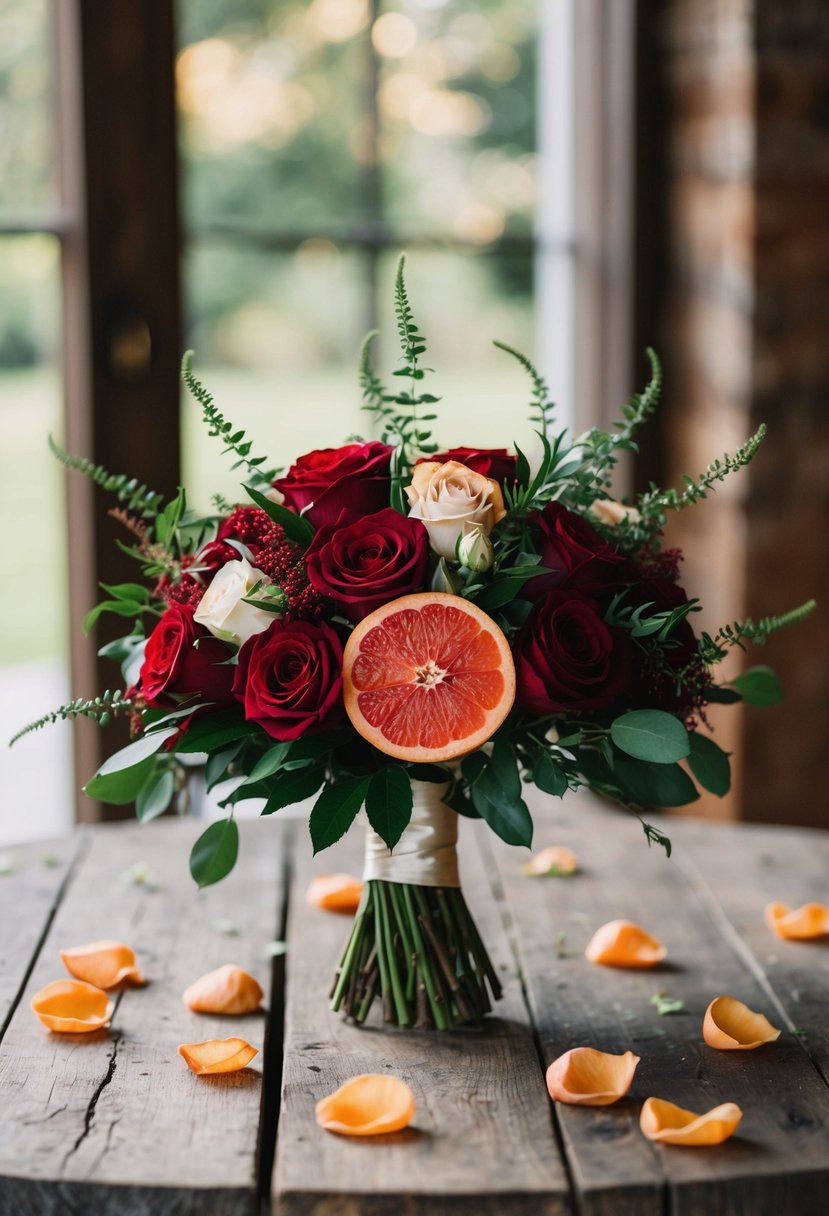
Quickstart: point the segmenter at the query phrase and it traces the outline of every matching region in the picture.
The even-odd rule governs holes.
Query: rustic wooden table
[[[526,879],[520,854],[464,822],[462,848],[463,885],[505,984],[505,998],[483,1031],[439,1035],[349,1026],[327,1010],[326,987],[348,928],[347,920],[306,907],[303,896],[312,873],[359,868],[357,836],[312,862],[304,825],[289,821],[244,823],[239,865],[228,881],[197,894],[186,872],[192,822],[103,827],[60,842],[11,850],[13,867],[0,878],[0,1216],[40,1213],[203,1216],[273,1210],[281,1216],[545,1216],[574,1211],[605,1216],[732,1213],[742,1216],[807,1216],[825,1211],[829,1182],[829,945],[778,941],[763,924],[763,905],[776,898],[795,904],[828,897],[829,837],[813,832],[670,822],[674,856],[647,848],[635,821],[581,796],[564,803],[538,802],[536,844],[570,844],[584,867],[573,879]],[[84,1036],[50,1035],[29,1011],[30,995],[63,972],[58,949],[100,937],[124,938],[137,948],[150,983],[119,994],[111,1029]],[[323,1132],[314,1123],[314,1102],[352,1074],[389,1071],[403,1077],[416,1092],[417,1114],[411,1129],[376,1141],[348,1140]],[[614,1107],[595,1110],[550,1104],[542,1075],[549,1060],[579,1043],[642,1056],[632,1093]],[[650,1094],[701,1110],[731,1099],[746,1112],[736,1137],[716,1149],[652,1146],[638,1131],[638,1108]],[[191,980],[227,960],[246,966],[269,987],[269,1014],[224,1019],[192,1014],[179,998]],[[582,954],[595,927],[622,915],[644,923],[669,946],[669,961],[655,972],[625,972],[592,966]],[[700,1024],[709,1000],[723,992],[741,998],[785,1029],[778,1043],[756,1052],[717,1053],[703,1045]],[[239,1033],[263,1050],[248,1070],[225,1078],[195,1078],[177,1055],[177,1043]],[[684,1002],[681,1012],[661,1017],[651,999],[662,988]],[[270,957],[268,943],[286,938],[288,959]]]

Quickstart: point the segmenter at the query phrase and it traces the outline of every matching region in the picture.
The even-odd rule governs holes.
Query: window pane
[[[531,233],[535,191],[534,168],[535,134],[535,6],[508,0],[480,0],[473,9],[437,0],[399,0],[381,13],[372,30],[372,40],[383,67],[378,99],[381,127],[380,149],[386,218],[404,230],[440,232],[461,241],[487,246],[506,233]]]
[[[185,0],[180,4],[182,43],[177,69],[187,219],[195,226],[218,216],[279,231],[307,231],[358,220],[361,212],[362,79],[367,53],[368,0],[315,0],[311,3],[265,3],[255,0]]]
[[[0,516],[22,541],[13,545],[13,556],[0,564],[0,598],[5,616],[0,638],[0,733],[4,743],[25,724],[68,700],[66,547],[62,468],[48,451],[47,436],[62,434],[61,403],[57,366],[59,279],[59,247],[53,237],[0,238],[0,413],[4,435],[15,439],[0,445]],[[18,743],[4,758],[4,797],[15,813],[0,817],[0,840],[35,838],[65,831],[71,819],[70,728],[60,725]]]
[[[0,222],[3,217],[27,219],[54,204],[54,185],[52,171],[54,159],[51,81],[50,0],[4,0],[0,6]]]
[[[268,455],[275,464],[287,466],[296,456],[314,447],[335,446],[352,433],[367,430],[366,415],[361,413],[356,361],[364,328],[363,277],[360,254],[340,251],[331,241],[308,240],[292,256],[222,245],[193,247],[186,262],[189,326],[188,344],[196,350],[196,369],[225,415],[253,441],[256,452]],[[216,492],[237,499],[240,476],[230,471],[231,459],[222,457],[220,441],[209,437],[189,394],[183,405],[184,475],[194,506],[204,507]]]

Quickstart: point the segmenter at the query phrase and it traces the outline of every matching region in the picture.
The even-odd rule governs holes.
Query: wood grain
[[[78,836],[71,840],[41,842],[4,848],[3,853],[10,863],[10,870],[0,876],[0,1043],[6,1030],[53,914],[61,898],[71,867],[87,843]]]
[[[197,1078],[177,1054],[177,1044],[238,1034],[262,1049],[265,1015],[225,1018],[192,1013],[181,1004],[181,993],[194,978],[228,961],[250,969],[268,991],[270,968],[264,945],[276,935],[282,894],[281,824],[245,823],[237,870],[221,884],[198,893],[188,875],[187,856],[199,825],[167,821],[147,826],[99,828],[91,834],[91,850],[80,863],[52,923],[23,998],[12,1019],[0,1052],[0,1210],[20,1216],[53,1212],[140,1213],[249,1213],[256,1203],[256,1164],[261,1099],[261,1054],[247,1070],[227,1077]],[[110,1030],[79,1036],[49,1034],[28,1008],[32,992],[64,973],[58,949],[102,937],[124,940],[134,946],[149,981],[144,988],[126,988],[118,997]],[[124,877],[124,871],[141,859],[156,886],[138,885]]]
[[[570,879],[528,879],[521,874],[519,853],[494,842],[493,849],[514,926],[515,936],[545,1064],[573,1046],[586,1045],[613,1052],[633,1050],[642,1057],[630,1096],[616,1105],[599,1111],[557,1104],[557,1115],[581,1207],[590,1216],[663,1214],[667,1195],[670,1213],[798,1214],[820,1210],[829,1177],[829,1091],[794,1035],[785,1034],[778,1043],[756,1052],[717,1052],[704,1045],[701,1033],[703,1013],[712,997],[729,993],[780,1022],[773,1001],[688,881],[679,859],[667,860],[661,850],[647,848],[636,821],[581,795],[562,804],[535,797],[536,845],[566,844],[578,854],[584,870]],[[686,1150],[651,1145],[637,1128],[641,1101],[652,1094],[702,1112],[724,1101],[736,1101],[745,1113],[736,1138],[713,1150]],[[661,938],[670,949],[666,964],[654,971],[635,972],[596,966],[584,960],[584,950],[596,927],[615,918],[630,918]],[[660,1017],[650,999],[662,988],[685,1003],[681,1013]],[[737,836],[729,860],[734,886],[739,888],[742,853]],[[676,851],[682,851],[681,832],[677,832]]]
[[[569,1211],[567,1180],[553,1136],[548,1102],[516,971],[472,830],[464,821],[461,854],[464,890],[504,984],[505,996],[483,1031],[421,1032],[383,1028],[377,1008],[361,1030],[327,1009],[326,994],[349,928],[349,919],[304,907],[304,894],[313,873],[341,871],[361,873],[360,840],[355,833],[313,862],[306,841],[300,840],[292,889],[289,941],[284,1079],[273,1194],[277,1216],[464,1216],[547,1216]],[[412,1128],[390,1136],[361,1140],[325,1133],[314,1123],[314,1104],[354,1074],[391,1071],[414,1090],[418,1110]]]

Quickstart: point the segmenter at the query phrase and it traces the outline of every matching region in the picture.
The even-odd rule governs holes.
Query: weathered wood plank
[[[389,1216],[552,1216],[569,1210],[568,1183],[553,1136],[549,1109],[516,970],[470,824],[463,823],[461,858],[465,892],[504,983],[505,996],[483,1031],[430,1033],[383,1028],[378,1009],[367,1027],[359,1030],[328,1009],[327,991],[348,931],[349,919],[304,907],[304,893],[313,872],[360,871],[361,840],[356,832],[312,863],[309,844],[299,841],[290,915],[283,1093],[273,1194],[277,1216]],[[341,1137],[320,1130],[314,1120],[315,1102],[354,1075],[390,1070],[413,1088],[418,1110],[413,1126],[405,1132],[368,1141]]]
[[[762,984],[770,991],[791,1028],[796,1029],[825,1080],[829,1083],[829,943],[826,939],[804,942],[780,940],[763,921],[765,904],[779,900],[796,907],[811,901],[829,902],[829,833],[814,830],[709,824],[685,820],[671,829],[683,846],[680,858],[692,884],[713,915],[728,919],[722,928]]]
[[[9,859],[10,869],[0,876],[0,1043],[31,967],[35,961],[41,940],[58,903],[70,869],[84,844],[79,834],[75,839],[13,846],[2,850],[3,855]]]
[[[196,1078],[177,1055],[178,1043],[239,1034],[261,1048],[266,1027],[264,1014],[226,1018],[193,1014],[181,1004],[181,992],[193,979],[224,962],[235,961],[259,977],[267,992],[270,966],[263,947],[276,935],[282,892],[282,824],[245,823],[238,867],[225,882],[199,893],[188,876],[187,856],[198,825],[163,821],[146,827],[114,826],[92,831],[89,855],[81,861],[48,933],[24,997],[11,1022],[0,1053],[0,1209],[17,1215],[90,1211],[98,1213],[248,1214],[256,1204],[256,1162],[261,1096],[261,1055],[248,1070],[223,1078]],[[125,940],[135,947],[149,983],[121,993],[110,1029],[85,1036],[53,1035],[39,1024],[27,1006],[34,990],[63,974],[58,949],[102,936]],[[124,879],[124,871],[140,859],[154,882],[139,885]],[[226,934],[232,923],[238,935]]]
[[[647,1216],[668,1211],[693,1216],[711,1213],[792,1214],[820,1210],[829,1178],[829,1092],[794,1036],[784,1035],[778,1043],[755,1053],[717,1052],[704,1045],[701,1033],[703,1013],[710,999],[725,992],[776,1018],[776,1009],[689,884],[679,863],[645,846],[635,822],[580,795],[561,804],[536,797],[537,846],[559,842],[575,849],[584,872],[567,880],[526,879],[521,873],[521,855],[494,842],[493,848],[512,917],[525,980],[545,1062],[580,1044],[615,1052],[631,1049],[643,1057],[629,1098],[598,1112],[557,1103],[556,1111],[571,1170],[586,1216]],[[736,1101],[746,1113],[737,1137],[716,1149],[694,1150],[651,1145],[637,1128],[641,1100],[653,1094],[692,1109],[705,1110],[723,1101]],[[669,948],[669,961],[657,971],[637,972],[592,966],[582,955],[596,927],[619,916],[638,921],[662,938]],[[662,988],[685,1002],[682,1013],[660,1017],[650,999]],[[731,855],[733,882],[739,891],[740,849]]]

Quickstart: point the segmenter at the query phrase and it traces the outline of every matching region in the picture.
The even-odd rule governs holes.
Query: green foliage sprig
[[[281,470],[263,468],[267,461],[267,457],[263,455],[251,457],[252,441],[246,438],[246,432],[241,429],[235,429],[232,423],[226,419],[218,408],[212,395],[195,375],[192,370],[193,351],[187,351],[182,361],[182,377],[189,391],[202,408],[203,419],[208,426],[208,434],[212,437],[220,437],[225,444],[224,454],[235,453],[237,459],[230,468],[234,469],[245,467],[256,483],[267,483],[269,486]]]
[[[616,432],[606,432],[594,427],[579,439],[579,445],[583,453],[582,461],[572,475],[573,496],[586,506],[610,487],[614,468],[622,451],[637,451],[634,435],[657,408],[661,395],[663,378],[661,364],[654,350],[648,346],[646,353],[650,364],[651,374],[649,382],[641,393],[634,393],[623,409],[623,419],[615,423]]]
[[[75,699],[48,713],[25,727],[15,734],[9,742],[9,747],[28,734],[60,720],[73,720],[79,717],[84,717],[92,720],[102,727],[108,725],[112,718],[120,713],[133,711],[137,706],[133,700],[124,696],[120,690],[111,691],[107,690],[102,695],[89,700],[82,698]]]
[[[627,589],[615,594],[605,615],[605,621],[609,626],[628,629],[633,639],[653,637],[660,642],[667,641],[676,628],[685,620],[690,613],[700,611],[699,600],[695,598],[688,600],[672,609],[664,610],[648,614],[648,609],[653,608],[653,601],[639,606],[627,605],[623,602],[627,594]]]
[[[529,358],[521,352],[506,343],[496,340],[492,343],[499,349],[510,355],[517,360],[529,376],[533,384],[533,392],[530,407],[530,421],[537,425],[543,435],[547,435],[551,426],[556,405],[550,399],[548,385]]]
[[[755,455],[766,435],[766,426],[762,423],[755,434],[732,455],[725,453],[721,459],[715,459],[697,479],[685,475],[686,488],[681,493],[674,489],[663,490],[653,489],[639,499],[639,510],[644,520],[658,520],[663,523],[666,510],[679,511],[706,498],[709,492],[730,474],[749,464]]]
[[[154,519],[163,500],[163,496],[124,474],[111,474],[102,466],[85,457],[80,457],[69,453],[50,435],[48,441],[50,449],[55,457],[65,466],[83,474],[107,492],[114,493],[128,512],[138,514],[143,519]]]
[[[744,649],[745,643],[749,642],[761,646],[770,635],[782,629],[799,623],[809,616],[816,606],[816,600],[810,599],[801,605],[783,614],[762,618],[756,622],[750,618],[721,627],[713,637],[703,632],[700,642],[700,656],[706,664],[714,664],[723,660],[727,655],[729,649],[735,646]]]

